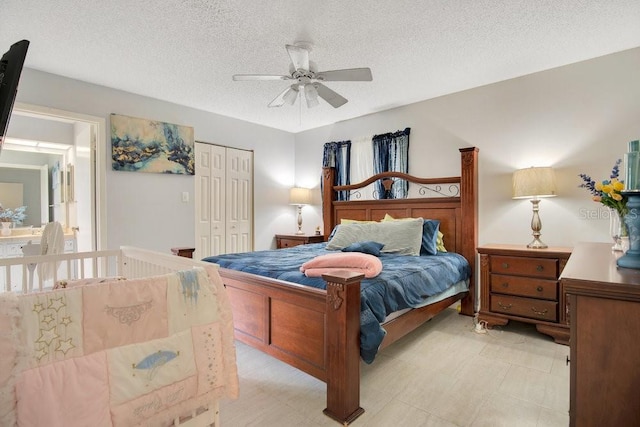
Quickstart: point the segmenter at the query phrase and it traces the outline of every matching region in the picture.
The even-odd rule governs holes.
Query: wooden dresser
[[[545,249],[529,249],[524,245],[491,244],[477,248],[480,258],[480,292],[481,302],[478,320],[486,322],[489,327],[507,324],[510,319],[535,324],[539,332],[552,336],[557,343],[568,344],[569,338],[569,328],[566,322],[565,303],[558,279],[571,253],[571,248],[561,247],[552,247]]]
[[[279,249],[297,246],[297,245],[315,243],[320,243],[324,241],[324,235],[299,235],[293,234],[291,235],[276,235],[276,248]]]
[[[569,300],[570,338],[570,425],[578,427],[589,426],[640,426],[640,270],[618,268],[615,261],[622,253],[611,252],[611,243],[579,243],[575,248],[561,276],[561,284]]]

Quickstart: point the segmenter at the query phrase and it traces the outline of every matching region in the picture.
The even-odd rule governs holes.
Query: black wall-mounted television
[[[17,92],[18,85],[20,78],[29,44],[29,40],[21,40],[11,46],[9,50],[3,55],[0,61],[0,151],[2,150],[9,122]]]

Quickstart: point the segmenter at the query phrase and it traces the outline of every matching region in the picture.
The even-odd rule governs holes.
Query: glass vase
[[[3,236],[10,236],[11,234],[11,227],[12,223],[10,222],[4,221],[0,221],[1,226],[2,226],[0,235],[1,234]]]
[[[623,219],[618,211],[610,208],[609,210],[610,226],[610,234],[612,239],[614,243],[612,247],[612,251],[625,251],[625,248],[623,244],[623,237],[628,237],[627,229]]]

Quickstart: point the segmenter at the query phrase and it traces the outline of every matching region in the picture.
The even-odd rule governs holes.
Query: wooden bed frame
[[[220,274],[228,291],[233,311],[236,339],[264,352],[327,383],[327,406],[323,413],[343,424],[349,424],[365,411],[360,406],[360,350],[359,346],[360,308],[360,281],[363,275],[347,272],[323,276],[327,284],[327,291],[228,269],[220,268]],[[461,253],[469,262],[472,270],[469,290],[428,306],[410,311],[383,325],[387,333],[380,348],[390,345],[460,299],[461,313],[470,316],[474,315],[475,297],[475,272],[477,237],[478,148],[461,148],[461,177],[421,179],[397,172],[384,172],[361,183],[347,186],[333,186],[335,171],[329,168],[323,169],[323,213],[325,241],[335,225],[343,218],[366,220],[381,220],[387,213],[395,218],[416,217],[439,219],[447,251]],[[395,177],[406,179],[422,187],[441,188],[443,184],[454,189],[454,196],[410,199],[336,201],[336,191],[362,188],[379,179],[388,182]]]

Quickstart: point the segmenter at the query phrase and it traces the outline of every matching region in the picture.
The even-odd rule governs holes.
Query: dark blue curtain
[[[374,136],[372,140],[374,156],[374,174],[389,171],[396,171],[408,173],[408,156],[410,127],[404,130],[393,133],[388,133]],[[393,199],[406,198],[408,193],[408,182],[405,180],[396,179],[393,186],[390,191],[386,191],[380,180],[376,184],[376,191],[379,199]]]
[[[334,185],[349,185],[350,181],[351,141],[342,141],[338,142],[329,142],[324,144],[323,159],[323,167],[334,167],[336,171],[336,177]],[[337,200],[349,200],[349,191],[341,191],[337,193]]]

